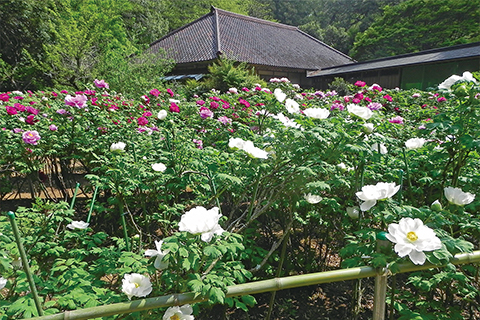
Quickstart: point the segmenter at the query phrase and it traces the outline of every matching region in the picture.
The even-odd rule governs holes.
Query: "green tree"
[[[11,90],[24,90],[29,87],[33,87],[42,81],[42,73],[30,63],[30,59],[40,60],[43,56],[42,43],[50,41],[50,35],[48,32],[48,25],[50,13],[54,5],[53,1],[47,0],[43,1],[29,0],[0,0],[0,91]]]
[[[350,52],[351,56],[358,60],[365,60],[419,51],[465,43],[480,41],[480,0],[409,0],[394,6],[385,7],[384,15],[373,23],[367,30],[357,36],[354,46]]]
[[[165,6],[165,10],[163,11],[163,15],[168,22],[169,31],[174,30],[197,19],[211,11],[211,6],[221,9],[241,14],[248,14],[247,9],[247,5],[251,0],[242,1],[240,0],[191,0],[187,1],[183,0],[164,0]]]

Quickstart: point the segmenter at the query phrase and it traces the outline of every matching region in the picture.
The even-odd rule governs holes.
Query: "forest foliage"
[[[0,0],[0,90],[18,90],[69,87],[78,89],[94,79],[108,77],[111,87],[117,91],[133,92],[148,82],[155,86],[162,75],[169,72],[172,67],[172,61],[162,61],[155,57],[142,54],[148,45],[171,31],[195,20],[210,11],[212,6],[229,11],[295,26],[342,52],[348,54],[358,61],[464,43],[479,41],[480,0],[305,0],[301,1],[281,0],[199,0],[191,1],[169,0],[106,0],[102,1],[88,0]]]

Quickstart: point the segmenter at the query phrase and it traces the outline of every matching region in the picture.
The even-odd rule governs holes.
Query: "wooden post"
[[[385,320],[386,300],[386,295],[388,268],[383,268],[375,277],[374,297],[373,320]],[[388,233],[384,232],[381,232],[377,234],[377,252],[381,252],[390,247],[390,242],[386,239],[385,235]]]

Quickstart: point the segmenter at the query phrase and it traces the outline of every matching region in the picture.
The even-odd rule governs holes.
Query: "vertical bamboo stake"
[[[74,194],[73,195],[72,201],[70,207],[70,209],[73,209],[75,203],[76,197],[80,184],[80,183],[77,182]]]
[[[43,311],[42,307],[35,285],[31,271],[28,264],[28,260],[21,240],[19,231],[15,219],[15,215],[12,211],[8,211],[7,215],[10,220],[12,228],[19,252],[24,270],[26,274],[27,278],[32,294],[39,316],[43,316]]]
[[[385,267],[380,274],[375,275],[374,299],[373,320],[385,320],[386,300],[387,276],[387,274]],[[377,251],[381,252],[389,247],[390,243],[386,237],[386,232],[381,232],[377,234]]]
[[[127,251],[130,251],[130,245],[128,236],[127,227],[125,219],[124,207],[123,200],[123,196],[121,195],[119,195],[119,211],[121,219],[123,230],[126,248]]]
[[[93,209],[94,204],[97,194],[98,190],[98,186],[96,186],[94,191],[94,195],[93,196],[91,205],[89,211],[87,219],[87,221],[85,222],[90,223],[91,216]]]

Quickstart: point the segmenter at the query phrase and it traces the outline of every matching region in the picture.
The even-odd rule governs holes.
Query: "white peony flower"
[[[166,110],[160,110],[157,115],[157,117],[159,120],[163,120],[167,117],[168,113]]]
[[[254,146],[253,142],[248,140],[249,141],[244,141],[243,139],[239,138],[230,138],[229,141],[229,147],[233,149],[238,149],[242,150],[248,154],[252,157],[257,158],[267,159],[268,157],[268,152]]]
[[[287,110],[290,114],[297,113],[301,112],[300,111],[299,104],[295,101],[291,99],[287,98],[285,102],[285,106]]]
[[[364,107],[354,104],[348,104],[347,107],[348,112],[357,116],[365,120],[367,120],[372,117],[373,113],[373,111],[366,107]]]
[[[201,234],[201,239],[206,242],[210,242],[214,234],[221,235],[224,231],[218,223],[219,220],[222,215],[218,213],[219,209],[217,206],[209,210],[201,206],[197,206],[197,207],[190,210],[181,216],[181,220],[179,224],[179,231],[186,231],[194,235]]]
[[[163,172],[165,171],[167,167],[162,163],[154,163],[156,164],[152,164],[151,166],[153,170],[159,172]]]
[[[229,148],[234,149],[238,149],[243,150],[243,148],[245,141],[243,139],[239,138],[230,138],[229,141]]]
[[[359,207],[348,207],[346,208],[347,214],[348,214],[350,218],[354,219],[358,219],[360,214]]]
[[[427,140],[422,138],[412,138],[408,140],[405,143],[406,148],[410,150],[411,149],[417,149],[423,147],[423,146]]]
[[[372,123],[365,123],[363,124],[364,130],[367,133],[372,133],[374,129],[374,124]]]
[[[463,192],[460,188],[459,188],[448,187],[444,188],[444,194],[446,198],[450,203],[461,206],[466,205],[472,202],[475,198],[475,194],[472,194],[467,192]]]
[[[123,152],[126,146],[126,144],[122,142],[118,142],[116,143],[112,143],[112,145],[110,147],[110,151],[113,152]]]
[[[412,262],[417,265],[422,265],[426,262],[426,257],[423,251],[431,251],[439,249],[443,246],[442,245],[440,240],[432,229],[424,225],[420,219],[402,218],[398,224],[393,223],[388,226],[389,233],[386,235],[387,239],[395,243],[394,251],[401,257],[405,257],[407,254]]]
[[[451,76],[441,83],[438,87],[440,89],[450,90],[451,87],[458,81],[471,81],[476,83],[477,82],[476,80],[471,73],[467,71],[468,72],[464,72],[462,76],[454,75]]]
[[[291,127],[304,130],[303,129],[301,126],[301,125],[294,121],[294,119],[290,119],[282,114],[283,113],[280,113],[272,116],[273,118],[278,120],[286,127]]]
[[[131,274],[125,274],[122,280],[122,292],[126,294],[129,300],[134,296],[139,297],[145,297],[152,292],[152,286],[149,278],[140,274],[136,273]]]
[[[145,256],[152,257],[156,256],[155,263],[154,261],[154,266],[155,268],[160,270],[164,269],[168,267],[168,262],[163,262],[162,260],[165,255],[169,253],[169,251],[168,250],[164,251],[160,250],[163,243],[163,241],[155,241],[156,249],[157,250],[149,249],[145,251]]]
[[[276,88],[274,91],[274,95],[279,102],[283,102],[285,100],[286,96],[286,95],[280,88]]]
[[[194,320],[194,316],[192,315],[191,315],[193,311],[192,307],[188,304],[180,307],[179,306],[175,306],[168,308],[163,316],[162,320]]]
[[[265,151],[257,147],[255,147],[252,141],[245,141],[243,148],[244,151],[249,155],[254,158],[267,159],[268,157],[268,152]]]
[[[0,290],[4,288],[5,287],[7,283],[7,279],[6,279],[2,277],[0,277]]]
[[[322,197],[318,195],[314,195],[310,193],[309,194],[305,194],[304,197],[307,202],[311,204],[315,204],[319,203],[322,199]]]
[[[375,143],[371,145],[371,150],[378,152],[380,147],[380,154],[387,154],[388,152],[388,151],[384,144],[380,144],[380,145],[377,143]]]
[[[68,228],[73,230],[76,229],[86,229],[89,225],[89,223],[82,221],[72,221],[71,223],[67,225]]]
[[[303,112],[306,116],[317,119],[326,119],[330,115],[330,111],[328,109],[318,108],[308,108],[304,110],[303,111]]]
[[[431,205],[431,207],[430,205],[431,210],[438,212],[442,211],[442,206],[440,202],[438,201],[440,200],[435,200]]]
[[[400,185],[395,187],[395,183],[390,183],[380,182],[375,185],[366,185],[362,187],[362,191],[357,192],[356,195],[359,199],[365,201],[361,204],[360,208],[362,211],[366,211],[373,207],[379,200],[384,200],[390,198],[398,192],[400,188]]]

